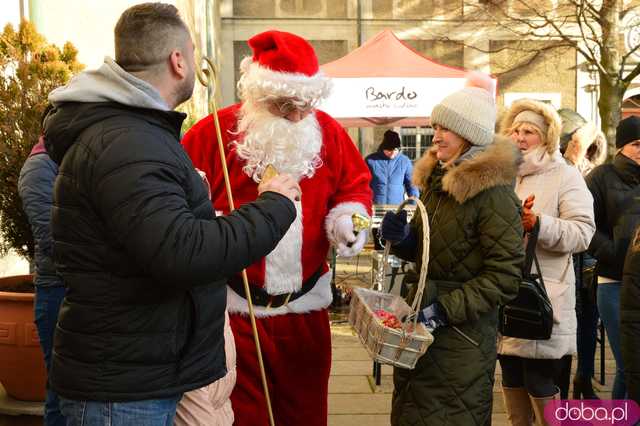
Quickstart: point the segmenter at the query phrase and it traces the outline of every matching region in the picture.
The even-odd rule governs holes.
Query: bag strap
[[[532,278],[532,281],[535,282],[548,299],[548,296],[544,282],[539,262],[536,255],[535,250],[537,243],[540,230],[540,221],[537,220],[533,228],[529,233],[524,265],[523,276],[525,277]],[[536,267],[537,275],[530,273],[533,262]]]
[[[531,275],[530,274],[531,268],[535,258],[535,251],[538,239],[540,227],[539,220],[537,220],[532,230],[528,234],[528,240],[525,253],[525,259],[523,267],[523,275],[527,277]],[[538,274],[540,271],[538,268]]]
[[[541,288],[541,290],[547,297],[548,299],[548,295],[546,291],[546,286],[545,286],[543,278],[541,269],[538,260],[534,253],[534,260],[538,274],[534,277],[538,279],[537,280],[533,280],[533,281],[538,282],[538,280]]]

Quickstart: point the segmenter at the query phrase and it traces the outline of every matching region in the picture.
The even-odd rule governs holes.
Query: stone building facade
[[[488,72],[498,76],[498,105],[500,110],[522,96],[535,97],[552,103],[557,107],[577,108],[583,115],[591,118],[595,112],[593,105],[595,99],[589,92],[590,76],[580,71],[578,55],[575,50],[544,51],[524,66],[514,58],[513,50],[503,49],[517,43],[525,50],[537,50],[536,41],[512,40],[513,36],[497,29],[495,24],[485,19],[474,21],[474,15],[483,0],[222,0],[220,12],[221,70],[222,104],[228,104],[237,100],[235,88],[238,78],[238,67],[240,60],[250,52],[245,41],[256,33],[269,29],[277,29],[294,32],[310,40],[316,49],[322,64],[342,57],[384,29],[390,29],[411,48],[443,64]],[[418,155],[430,141],[428,128],[395,128],[402,133],[405,151],[412,157]],[[360,130],[350,129],[353,138],[357,141],[364,155],[375,150],[386,128],[366,128]],[[552,8],[554,1],[542,1]]]
[[[498,16],[487,7],[488,0],[164,0],[177,6],[192,29],[198,49],[214,57],[220,69],[218,105],[235,103],[239,61],[249,52],[245,41],[256,33],[273,28],[294,32],[310,40],[316,48],[321,64],[342,57],[383,30],[388,28],[415,50],[443,64],[489,72],[498,77],[498,108],[502,109],[521,96],[535,97],[551,102],[555,106],[573,108],[587,118],[597,120],[597,96],[594,71],[588,69],[580,55],[574,50],[541,51],[532,61],[520,60],[514,50],[504,49],[514,46],[531,52],[544,42],[523,39],[500,27]],[[113,55],[112,28],[119,15],[126,7],[146,0],[112,0],[108,2],[88,2],[84,0],[6,0],[21,5],[39,30],[52,42],[61,44],[68,39],[78,47],[80,60],[90,68],[98,67],[104,55]],[[528,7],[561,12],[572,4],[569,0],[501,0],[501,4],[511,14],[527,19],[536,18]],[[364,155],[374,149],[385,129],[381,128],[349,129]],[[429,139],[427,129],[397,129],[404,133],[408,152],[419,151]],[[206,113],[206,91],[198,87],[193,102],[182,108],[190,114],[190,124]],[[624,17],[636,30],[621,34],[621,38],[640,38],[640,14],[636,12]],[[625,9],[640,5],[640,0],[619,0]],[[640,85],[632,85],[626,97],[640,96]],[[624,105],[630,110],[638,110],[640,102],[632,100]]]
[[[220,70],[218,104],[222,106],[235,102],[239,62],[249,51],[245,41],[255,34],[268,29],[277,29],[294,32],[310,40],[316,49],[321,63],[326,63],[344,56],[388,27],[410,47],[440,63],[491,73],[498,77],[498,107],[500,111],[519,97],[533,97],[550,102],[555,106],[573,108],[587,118],[597,120],[597,96],[594,71],[585,66],[583,59],[575,50],[542,50],[534,57],[519,58],[518,49],[533,53],[545,42],[523,39],[501,27],[495,13],[486,6],[487,0],[164,0],[177,6],[193,31],[197,47],[214,58]],[[146,0],[116,0],[98,3],[75,0],[12,0],[28,4],[29,15],[39,29],[50,41],[61,44],[68,39],[80,49],[80,60],[90,68],[98,66],[105,54],[113,55],[112,28],[118,16],[126,7]],[[502,0],[502,4],[510,14],[527,19],[536,18],[526,5],[543,10],[561,11],[571,3],[567,0],[530,0],[523,5],[522,0]],[[375,149],[385,128],[348,129],[365,155]],[[429,129],[397,129],[403,133],[407,153],[417,156],[430,140]],[[190,115],[190,123],[206,114],[206,91],[198,86],[193,102],[182,108]],[[626,97],[640,96],[640,85],[632,85]],[[631,34],[621,34],[621,38],[635,37],[640,38],[640,25],[631,25],[639,30]],[[625,8],[640,4],[640,0],[620,0]],[[640,101],[625,103],[629,109],[640,108]],[[640,23],[640,13],[630,17]]]

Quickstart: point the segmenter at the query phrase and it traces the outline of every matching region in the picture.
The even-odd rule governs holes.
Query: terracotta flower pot
[[[29,401],[44,401],[45,395],[46,373],[42,351],[40,347],[37,329],[34,323],[34,313],[33,309],[34,299],[34,293],[21,293],[1,291],[5,288],[12,287],[22,282],[32,280],[32,275],[20,275],[0,278],[0,381],[9,395],[15,399]]]

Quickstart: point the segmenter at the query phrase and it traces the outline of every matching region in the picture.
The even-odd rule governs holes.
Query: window
[[[400,128],[398,132],[401,138],[401,149],[403,153],[413,161],[420,158],[427,149],[432,145],[433,129],[430,127],[408,127],[404,128]]]

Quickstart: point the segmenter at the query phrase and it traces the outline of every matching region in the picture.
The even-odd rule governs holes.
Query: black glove
[[[410,234],[410,227],[407,221],[407,210],[403,210],[399,213],[387,212],[383,218],[380,229],[381,235],[383,239],[390,241],[393,243],[399,242],[405,239]]]
[[[442,307],[439,302],[435,302],[430,305],[419,311],[418,316],[418,321],[424,323],[427,329],[431,332],[440,327],[448,324],[446,313]]]

